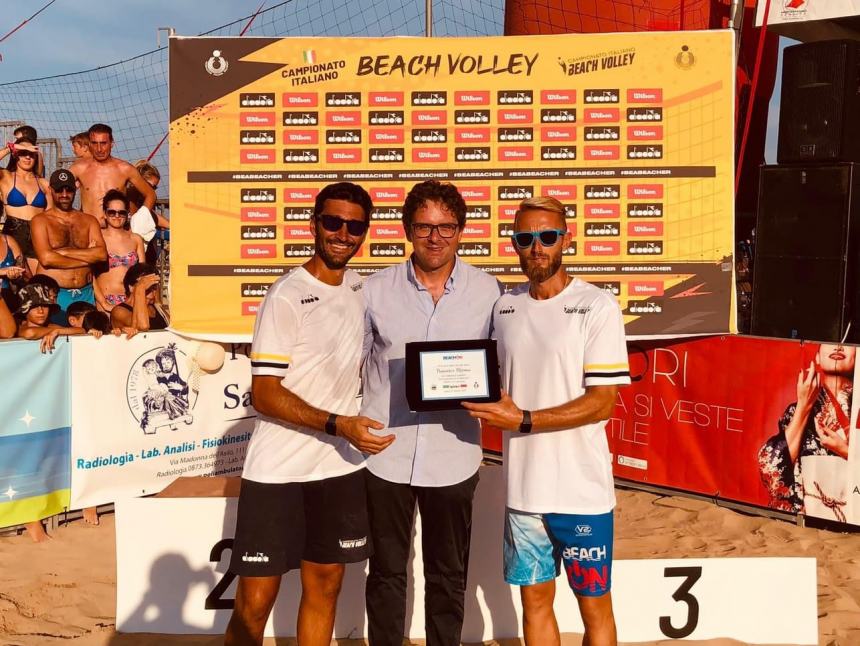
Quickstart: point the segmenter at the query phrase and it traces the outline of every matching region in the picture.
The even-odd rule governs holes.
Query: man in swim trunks
[[[66,308],[73,301],[95,302],[92,280],[92,265],[107,260],[107,251],[98,221],[92,216],[72,208],[76,190],[76,179],[69,170],[59,169],[52,174],[49,182],[55,206],[34,217],[31,228],[34,248],[38,259],[37,275],[44,274],[53,277],[61,288],[56,300],[64,317]]]
[[[504,391],[500,402],[488,404],[463,404],[476,417],[508,432],[504,434],[504,465],[507,484],[507,504],[504,538],[504,572],[507,583],[520,586],[524,617],[524,635],[527,646],[558,646],[561,638],[553,610],[556,580],[562,565],[578,603],[585,630],[583,643],[592,646],[612,646],[617,643],[610,591],[613,535],[614,482],[604,423],[613,412],[619,386],[630,383],[623,319],[617,302],[607,292],[568,274],[562,264],[562,250],[570,244],[563,205],[553,198],[537,197],[522,202],[515,218],[512,240],[528,282],[500,297],[493,310],[493,335],[498,341],[500,369]]]
[[[141,209],[146,209],[148,213],[154,206],[156,198],[155,192],[133,165],[125,161],[111,156],[112,147],[114,142],[110,126],[103,124],[94,124],[88,130],[90,158],[82,158],[75,161],[69,169],[76,176],[81,188],[81,211],[95,217],[102,228],[106,225],[102,205],[103,196],[112,188],[125,193],[126,182],[130,182],[144,197],[144,203]]]

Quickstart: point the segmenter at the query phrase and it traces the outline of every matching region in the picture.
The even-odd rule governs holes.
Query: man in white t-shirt
[[[504,433],[504,461],[507,484],[507,503],[504,544],[505,581],[521,587],[526,645],[553,646],[561,643],[553,608],[555,581],[563,566],[578,603],[585,628],[584,643],[594,646],[616,645],[616,631],[610,596],[614,497],[612,465],[604,426],[615,405],[618,386],[630,383],[623,320],[619,306],[610,294],[570,275],[562,267],[562,250],[570,244],[563,205],[553,198],[537,197],[522,202],[516,216],[512,239],[529,282],[498,298],[493,314],[494,337],[498,340],[503,396],[497,404],[464,404],[476,418],[513,433]]]
[[[257,316],[251,354],[253,403],[259,415],[245,458],[230,571],[239,575],[235,606],[226,634],[225,645],[262,644],[264,630],[285,571],[301,568],[302,594],[297,623],[298,642],[306,646],[328,645],[332,637],[336,604],[346,564],[363,560],[371,554],[365,492],[364,453],[376,454],[394,441],[393,435],[373,436],[368,429],[382,429],[384,425],[358,414],[359,377],[364,329],[364,309],[361,277],[345,267],[365,239],[372,207],[371,197],[360,186],[344,182],[327,186],[317,196],[310,228],[315,240],[314,257],[271,285]]]

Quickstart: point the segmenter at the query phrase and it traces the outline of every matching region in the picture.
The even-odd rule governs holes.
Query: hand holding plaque
[[[459,410],[462,402],[486,403],[498,401],[500,397],[499,372],[496,344],[495,340],[451,341],[415,342],[406,344],[405,368],[407,400],[411,411]]]

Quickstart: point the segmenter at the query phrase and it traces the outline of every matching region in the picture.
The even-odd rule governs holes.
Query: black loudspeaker
[[[824,41],[795,45],[784,50],[780,107],[777,159],[779,163],[860,161],[860,42],[847,40]]]
[[[848,330],[847,341],[857,343],[860,339],[860,257],[860,243],[860,165],[842,164],[799,166],[765,166],[761,167],[752,299],[751,334],[763,336],[839,342]]]

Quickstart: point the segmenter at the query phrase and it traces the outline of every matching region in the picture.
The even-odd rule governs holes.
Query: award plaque
[[[462,409],[461,402],[485,403],[498,401],[500,397],[499,368],[495,340],[450,340],[440,341],[407,343],[405,355],[406,395],[410,410],[418,412]]]

